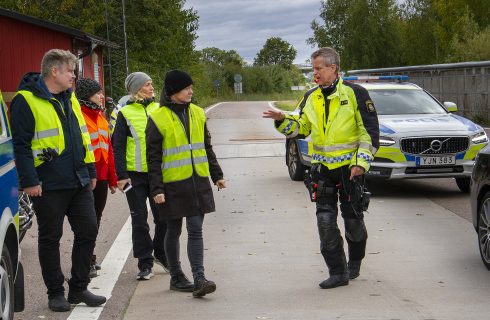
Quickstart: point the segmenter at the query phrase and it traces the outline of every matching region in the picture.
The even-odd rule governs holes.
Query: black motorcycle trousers
[[[361,260],[364,258],[367,238],[367,231],[363,219],[361,208],[352,204],[351,200],[352,181],[349,180],[350,176],[350,169],[346,166],[328,171],[326,167],[322,166],[319,178],[320,179],[316,207],[317,224],[320,241],[320,249],[331,275],[345,274],[347,270],[346,258],[343,246],[343,239],[337,224],[338,210],[337,204],[340,199],[340,207],[344,223],[349,255],[349,260]]]

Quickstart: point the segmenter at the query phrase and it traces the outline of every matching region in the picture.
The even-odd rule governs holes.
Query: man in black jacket
[[[23,78],[11,106],[11,122],[16,162],[21,187],[32,199],[38,222],[39,242],[39,257],[43,278],[48,290],[49,307],[52,311],[61,312],[70,310],[70,303],[75,304],[83,302],[90,306],[98,306],[106,302],[106,297],[94,295],[87,290],[90,263],[97,234],[97,225],[92,192],[96,182],[96,172],[93,163],[93,154],[90,148],[90,138],[77,100],[71,89],[75,77],[74,71],[77,60],[73,53],[53,48],[44,55],[41,65],[41,73],[28,73]],[[68,302],[65,298],[63,284],[65,278],[61,270],[59,244],[62,234],[65,214],[67,216],[75,236],[73,245],[71,277],[69,284]]]

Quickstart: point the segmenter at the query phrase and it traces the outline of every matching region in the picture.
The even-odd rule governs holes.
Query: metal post
[[[124,42],[125,62],[126,74],[126,76],[129,74],[128,59],[127,37],[126,26],[125,6],[125,0],[121,0],[122,2],[123,20],[123,24]]]
[[[109,71],[109,86],[110,96],[113,97],[113,90],[112,71],[112,64],[111,53],[111,49],[109,46],[108,51],[108,55],[109,65],[108,63]],[[109,23],[108,12],[108,5],[107,0],[104,0],[105,6],[105,12],[106,28],[106,32],[107,40],[110,41]]]

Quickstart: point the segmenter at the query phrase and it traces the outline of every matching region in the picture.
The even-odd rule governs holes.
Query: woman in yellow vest
[[[99,230],[102,213],[105,207],[109,188],[113,195],[117,188],[117,178],[115,170],[112,146],[109,136],[109,124],[103,113],[103,106],[102,102],[104,97],[101,86],[97,81],[87,78],[82,78],[77,80],[75,94],[80,103],[83,116],[85,120],[90,137],[95,159],[95,164],[97,176],[97,184],[93,192],[95,209],[97,220],[97,227]],[[97,277],[97,270],[100,270],[100,266],[96,260],[95,253],[92,257],[89,277]]]
[[[128,102],[118,113],[112,140],[114,149],[115,163],[118,180],[118,188],[126,194],[132,221],[133,256],[138,259],[139,272],[136,278],[138,280],[149,280],[153,275],[152,269],[154,262],[159,264],[166,269],[167,265],[164,247],[164,241],[166,229],[166,223],[159,219],[153,199],[150,195],[148,171],[146,159],[146,142],[145,130],[148,119],[148,114],[152,111],[158,109],[159,104],[154,101],[154,91],[151,78],[143,72],[133,72],[125,79],[125,86],[131,97]],[[148,198],[155,223],[155,232],[153,241],[150,235],[148,221],[148,212],[146,202]]]
[[[201,108],[191,103],[193,93],[192,88],[193,81],[187,73],[173,69],[166,74],[164,87],[161,94],[160,108],[151,113],[146,130],[147,156],[151,193],[156,203],[161,218],[167,220],[167,231],[165,246],[171,277],[169,289],[184,292],[193,292],[193,297],[201,297],[216,290],[216,283],[205,278],[203,262],[203,246],[202,227],[205,214],[216,210],[209,176],[219,189],[226,187],[222,172],[212,148],[210,135],[207,129],[205,113]],[[187,250],[195,284],[189,281],[182,271],[179,258],[179,240],[184,216],[185,217],[188,236]]]

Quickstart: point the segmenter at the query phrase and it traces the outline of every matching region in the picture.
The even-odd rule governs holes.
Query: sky
[[[311,21],[319,19],[321,0],[186,0],[185,8],[195,8],[199,17],[199,28],[197,32],[198,37],[195,48],[199,50],[208,47],[216,47],[223,50],[236,50],[245,61],[252,64],[256,55],[262,48],[268,38],[273,37],[279,37],[288,42],[298,51],[294,63],[304,63],[315,49],[306,43],[306,39],[312,36]]]

